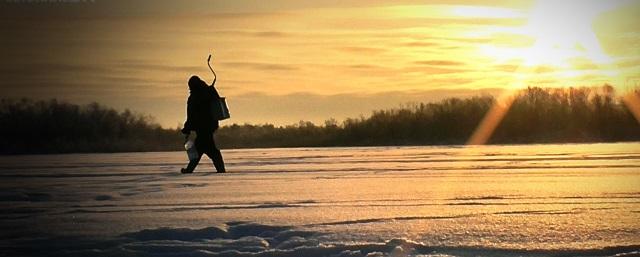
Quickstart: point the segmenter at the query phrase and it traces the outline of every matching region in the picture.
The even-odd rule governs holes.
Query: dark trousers
[[[212,160],[217,172],[225,172],[225,168],[223,158],[220,150],[216,147],[213,135],[213,132],[196,132],[197,134],[195,141],[195,146],[198,152],[198,157],[188,163],[187,170],[193,172],[194,171],[200,160],[203,154],[205,154]]]

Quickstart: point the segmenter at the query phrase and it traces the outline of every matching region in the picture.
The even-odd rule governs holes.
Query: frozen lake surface
[[[558,256],[640,256],[640,143],[613,144],[525,145],[521,146],[314,148],[223,150],[229,174],[216,174],[210,161],[205,157],[194,174],[182,175],[178,171],[186,162],[185,152],[0,156],[0,181],[1,227],[0,256]]]

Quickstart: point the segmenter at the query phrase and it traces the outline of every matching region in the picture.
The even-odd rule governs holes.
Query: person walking
[[[187,101],[187,118],[181,131],[185,136],[185,140],[187,140],[192,130],[196,132],[195,146],[197,151],[197,158],[191,159],[186,168],[181,168],[181,173],[192,173],[198,164],[203,154],[205,154],[212,160],[217,173],[222,173],[226,172],[223,158],[221,152],[216,146],[214,138],[214,133],[219,127],[219,121],[215,119],[211,106],[211,102],[220,98],[219,94],[215,88],[216,79],[214,78],[212,85],[208,86],[202,79],[194,75],[189,79],[188,84],[190,94]]]

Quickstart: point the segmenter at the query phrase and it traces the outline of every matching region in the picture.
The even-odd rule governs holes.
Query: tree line
[[[129,110],[120,112],[97,103],[93,103],[83,106],[59,101],[54,99],[46,101],[35,101],[27,99],[14,100],[10,99],[1,99],[0,104],[0,154],[48,153],[91,152],[161,151],[179,149],[180,144],[177,129],[165,129],[153,122],[152,117],[134,113]]]
[[[464,144],[496,101],[493,96],[476,96],[464,99],[450,98],[437,102],[415,104],[397,108],[374,111],[369,117],[349,118],[341,122],[330,119],[319,125],[305,121],[285,126],[245,124],[234,124],[221,127],[215,136],[220,148],[348,146],[432,145]],[[149,117],[126,110],[121,112],[95,103],[82,106],[54,100],[42,101],[4,99],[0,103],[0,153],[7,154],[33,153],[75,152],[171,151],[182,149],[183,138],[178,129],[163,129]],[[548,88],[530,87],[517,92],[508,111],[489,140],[490,144],[636,141],[640,140],[640,124],[620,98],[615,96],[613,87],[606,85],[598,88]],[[636,90],[635,94],[640,98],[640,91]]]
[[[465,99],[451,98],[433,103],[423,103],[392,109],[374,111],[369,117],[349,118],[339,124],[334,120],[327,120],[322,126],[302,121],[298,124],[281,127],[270,125],[231,125],[220,129],[219,141],[230,147],[291,147],[314,146],[378,146],[401,145],[436,145],[465,144],[485,115],[497,100],[492,96],[477,96]],[[548,88],[530,87],[517,92],[509,109],[489,140],[489,144],[565,143],[574,142],[596,142],[635,141],[640,140],[640,124],[620,98],[614,96],[613,87],[607,85],[597,88]],[[640,90],[635,92],[640,97]]]

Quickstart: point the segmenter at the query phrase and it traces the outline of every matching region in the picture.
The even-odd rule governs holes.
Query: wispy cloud
[[[402,43],[401,46],[412,47],[430,47],[439,46],[440,44],[435,42],[425,41],[414,41],[412,42]]]
[[[216,30],[212,31],[207,31],[207,33],[211,33],[216,35],[225,36],[238,36],[249,37],[270,38],[285,38],[294,36],[298,36],[291,33],[287,32],[271,30],[269,31],[264,31],[242,30]]]
[[[423,65],[444,66],[461,66],[465,65],[465,63],[457,61],[443,60],[426,60],[424,61],[417,61],[413,63]]]
[[[256,70],[267,71],[290,71],[300,69],[294,65],[274,63],[249,62],[223,62],[219,65],[224,66],[229,66],[229,68],[247,68]]]
[[[375,54],[387,51],[386,49],[377,47],[373,47],[353,46],[346,46],[342,47],[338,47],[337,50],[343,51],[346,52],[362,54]]]
[[[191,72],[200,68],[200,66],[188,65],[177,65],[158,63],[153,63],[148,61],[134,60],[122,60],[113,65],[115,68],[136,71],[157,71],[161,72],[174,71]]]

